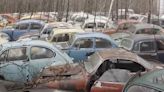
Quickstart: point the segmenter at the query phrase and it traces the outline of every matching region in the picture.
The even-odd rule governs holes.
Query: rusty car
[[[43,68],[50,66],[55,66],[65,64],[73,63],[72,59],[65,53],[59,50],[51,44],[47,42],[43,41],[35,40],[34,41],[30,40],[25,40],[27,41],[23,41],[11,42],[0,45],[0,77],[1,85],[4,85],[6,88],[7,89],[11,90],[16,88],[25,87],[29,84],[33,83],[40,75]],[[5,83],[8,82],[10,83]]]
[[[127,32],[128,31],[128,27],[129,28],[134,24],[138,24],[139,22],[135,20],[122,20],[124,19],[120,20],[116,23],[113,24],[114,27],[110,27],[104,30],[102,30],[102,32],[109,35],[114,33],[121,32]]]
[[[43,70],[42,77],[38,80],[39,84],[41,82],[45,83],[44,86],[55,89],[61,89],[82,92],[82,91],[86,91],[91,88],[91,86],[93,91],[94,90],[97,90],[96,85],[94,88],[93,86],[88,84],[93,84],[97,79],[97,78],[101,76],[101,74],[105,72],[107,68],[108,69],[112,68],[115,69],[124,69],[130,71],[129,74],[132,75],[139,71],[142,71],[142,73],[158,68],[162,68],[159,64],[155,64],[155,65],[147,61],[146,61],[135,54],[127,51],[123,49],[111,48],[112,49],[107,49],[104,51],[100,51],[96,52],[90,56],[89,56],[87,61],[85,62],[70,64],[63,65],[56,67],[48,67]],[[110,85],[108,89],[113,91],[114,92],[117,90],[115,86],[116,85],[111,85],[111,87],[115,87],[114,89],[110,89]],[[104,87],[100,88],[102,91],[105,86],[104,84]],[[97,77],[95,79],[95,73]],[[103,82],[101,85],[103,86]],[[123,87],[121,84],[121,88]]]

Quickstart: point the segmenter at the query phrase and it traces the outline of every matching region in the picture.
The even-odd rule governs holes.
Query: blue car
[[[44,27],[45,23],[39,20],[23,20],[21,21],[20,21],[16,23],[11,27],[13,28],[5,28],[1,30],[0,34],[5,33],[7,36],[8,34],[8,40],[11,41],[15,41],[19,39],[19,37],[21,37],[23,35],[30,33],[36,33],[34,34],[39,33],[40,33],[41,29]]]
[[[11,42],[4,44],[0,46],[0,80],[9,81],[14,83],[18,85],[22,85],[27,84],[32,82],[36,79],[41,75],[41,70],[42,70],[47,67],[52,66],[54,66],[66,64],[73,63],[72,58],[69,57],[66,53],[62,52],[55,47],[51,44],[47,42],[43,41],[33,40],[35,41],[29,40],[27,41]],[[2,82],[1,84],[3,84]]]
[[[108,48],[116,48],[118,47],[114,41],[114,40],[111,39],[108,35],[101,33],[96,32],[92,32],[90,33],[80,33],[73,35],[67,43],[64,43],[56,44],[56,46],[65,51],[66,51],[67,54],[74,59],[75,62],[80,61],[85,61],[90,54],[96,51],[100,50],[104,50]]]

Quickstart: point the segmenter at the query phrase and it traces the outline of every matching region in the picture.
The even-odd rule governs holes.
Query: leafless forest
[[[111,1],[112,0],[0,0],[0,12],[3,13],[20,12],[18,13],[29,12],[50,12],[48,11],[64,12],[68,11],[69,8],[69,11],[83,11],[87,12],[92,13],[96,11],[97,12],[102,12],[107,13],[109,9]],[[114,10],[117,8],[124,8],[126,7],[134,9],[135,12],[138,13],[144,13],[148,12],[150,8],[152,9],[152,13],[157,13],[158,11],[157,0],[121,0],[115,0],[114,3],[112,10]],[[151,1],[151,5],[150,2],[150,1]]]

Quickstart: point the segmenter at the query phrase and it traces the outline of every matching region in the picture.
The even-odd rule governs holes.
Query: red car
[[[116,28],[108,29],[101,31],[104,33],[109,35],[117,32],[126,32],[130,26],[134,24],[138,24],[139,22],[135,20],[120,20],[115,24],[117,25]]]
[[[46,68],[43,72],[41,79],[40,78],[38,82],[44,82],[42,83],[48,82],[44,85],[49,88],[60,89],[76,91],[90,91],[91,87],[92,87],[92,90],[91,91],[94,92],[100,91],[107,92],[104,90],[110,91],[117,92],[115,91],[119,92],[121,91],[124,85],[117,82],[106,82],[108,81],[99,82],[101,86],[93,86],[93,85],[97,79],[98,80],[103,74],[103,73],[109,69],[113,68],[114,69],[123,69],[130,72],[128,74],[132,75],[139,71],[146,72],[154,69],[159,65],[154,65],[144,60],[135,54],[122,49],[115,48],[109,49],[108,49],[104,51],[100,51],[96,52],[90,56],[89,55],[88,60],[80,64],[79,63],[64,65],[66,66],[58,66]],[[127,79],[129,79],[128,76]]]

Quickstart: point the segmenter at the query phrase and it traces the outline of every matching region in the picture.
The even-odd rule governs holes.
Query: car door
[[[159,61],[163,63],[164,63],[164,40],[162,39],[158,39],[160,40],[156,40],[157,47],[157,51],[158,61]]]
[[[48,48],[44,47],[37,46],[33,46],[31,47],[30,48],[30,56],[29,67],[29,71],[32,76],[32,78],[34,78],[38,77],[38,74],[39,76],[41,70],[44,68],[50,66],[53,62],[54,64],[56,57],[55,59],[56,54],[55,52]]]
[[[77,39],[69,50],[68,53],[69,56],[75,59],[73,60],[76,61],[82,61],[87,59],[87,54],[89,54],[89,53],[94,51],[93,44],[93,40],[95,39],[91,38],[85,38],[81,39]]]
[[[139,52],[136,52],[137,54],[145,59],[150,60],[158,60],[158,59],[156,51],[156,45],[154,40],[149,40],[145,41],[141,41],[138,43],[139,47]],[[136,43],[136,45],[137,45],[137,44]]]
[[[15,48],[11,48],[4,51],[0,56],[0,76],[4,78],[4,79],[9,81],[18,82],[19,84],[24,83],[28,80],[28,76],[29,74],[27,70],[28,67],[27,66],[29,62],[25,62],[23,61],[27,61],[28,57],[27,52],[27,48],[25,47],[17,47]]]
[[[30,24],[29,26],[29,23],[24,23],[16,25],[15,30],[13,32],[12,36],[14,40],[17,40],[19,37],[28,32]]]

